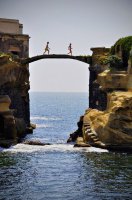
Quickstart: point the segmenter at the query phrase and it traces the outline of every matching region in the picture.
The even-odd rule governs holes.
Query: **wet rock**
[[[23,118],[15,118],[16,125],[17,133],[17,137],[19,138],[26,134],[26,124]]]
[[[79,122],[77,124],[78,128],[75,132],[71,133],[69,139],[68,137],[67,143],[71,142],[75,142],[77,138],[82,136],[82,132],[83,120],[83,116],[81,116]]]
[[[4,148],[8,148],[12,146],[13,145],[17,144],[17,140],[13,140],[9,139],[11,140],[0,138],[0,147]]]
[[[28,140],[22,143],[25,143],[23,144],[34,145],[41,145],[39,146],[52,145],[49,143],[44,143],[38,140]]]
[[[36,129],[36,124],[30,123],[30,127],[33,129]]]
[[[76,141],[76,145],[75,143],[74,147],[91,147],[91,145],[87,143],[85,143],[83,137],[78,137]]]
[[[32,134],[34,129],[36,129],[36,125],[31,123],[30,122],[30,126],[26,127],[26,133],[31,134]]]
[[[77,144],[77,143],[73,146],[76,147],[91,147],[91,145],[84,143]]]
[[[69,139],[68,137],[67,143],[71,142],[75,142],[78,136],[80,135],[78,131],[74,131],[76,132],[71,133]]]

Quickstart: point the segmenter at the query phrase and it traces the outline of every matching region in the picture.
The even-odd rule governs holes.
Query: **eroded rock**
[[[88,110],[84,116],[84,124],[88,122],[89,124],[90,122],[91,129],[96,132],[99,142],[97,141],[98,144],[105,144],[106,148],[115,149],[131,149],[132,151],[132,92],[125,92],[117,91],[119,92],[115,92],[109,93],[108,98],[108,106],[106,111],[101,111],[94,109],[92,109]],[[84,132],[84,138],[85,142],[89,142],[89,137],[87,136],[89,135]]]

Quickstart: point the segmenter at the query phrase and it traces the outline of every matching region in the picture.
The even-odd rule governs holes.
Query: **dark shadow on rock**
[[[82,131],[83,121],[83,117],[85,116],[81,116],[79,122],[77,124],[78,128],[75,132],[71,133],[67,141],[67,143],[71,142],[75,142],[78,137],[82,137]]]

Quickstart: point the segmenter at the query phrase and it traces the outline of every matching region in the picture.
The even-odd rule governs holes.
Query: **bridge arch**
[[[53,57],[53,59],[49,59],[52,57],[46,56],[47,59],[44,58],[35,60],[35,61],[30,62],[30,68],[29,66],[30,74],[30,81],[31,91],[35,90],[36,92],[38,87],[40,91],[48,91],[48,89],[51,91],[57,91],[55,92],[62,91],[70,91],[70,92],[74,91],[79,92],[79,91],[83,91],[87,92],[88,91],[89,77],[89,72],[88,67],[89,67],[88,63],[80,62],[79,62],[75,59],[67,59],[63,58],[59,59],[57,57]],[[71,82],[71,86],[70,88],[70,84]],[[38,60],[38,62],[34,62],[37,61]]]
[[[86,56],[72,56],[64,54],[52,54],[48,55],[44,54],[45,55],[39,55],[23,59],[21,61],[22,64],[27,64],[43,59],[71,59],[76,60],[89,64],[91,64],[92,60],[92,57],[88,55]]]

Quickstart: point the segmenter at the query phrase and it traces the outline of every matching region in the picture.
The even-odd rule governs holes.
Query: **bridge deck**
[[[84,62],[88,64],[90,64],[91,56],[72,56],[65,54],[52,54],[48,55],[44,54],[43,55],[39,55],[32,57],[27,58],[22,60],[21,62],[22,64],[26,64],[37,61],[37,60],[44,59],[71,59],[78,60]]]

